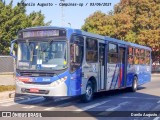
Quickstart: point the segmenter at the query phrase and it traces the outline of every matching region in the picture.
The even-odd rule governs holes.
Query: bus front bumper
[[[28,84],[17,82],[16,83],[16,93],[21,94],[28,94],[32,95],[47,96],[67,96],[67,85],[64,83],[61,84],[53,87],[49,85],[42,85]]]

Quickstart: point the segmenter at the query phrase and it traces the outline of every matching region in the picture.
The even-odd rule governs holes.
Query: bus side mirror
[[[10,57],[11,56],[16,59],[18,57],[15,55],[14,48],[15,44],[17,41],[18,40],[15,40],[11,41],[10,53]]]
[[[77,55],[78,57],[79,55],[79,45],[78,47],[75,43],[74,45],[74,57],[73,61],[76,62]]]
[[[80,46],[76,45],[76,50],[75,48],[76,56],[79,56],[79,47]]]

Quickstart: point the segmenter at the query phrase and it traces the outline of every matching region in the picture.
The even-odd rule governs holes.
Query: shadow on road
[[[81,102],[80,100],[82,96],[74,97],[55,97],[51,100],[47,100],[42,97],[38,96],[33,96],[16,94],[15,96],[18,97],[26,97],[26,100],[28,99],[27,97],[32,97],[30,101],[20,103],[19,100],[15,99],[15,102],[22,105],[34,106],[41,107],[41,109],[34,109],[37,111],[41,111],[43,107],[44,108],[51,108],[51,107],[55,108],[54,110],[50,109],[49,112],[43,113],[48,115],[48,117],[50,116],[65,117],[91,117],[97,119],[104,119],[104,117],[111,117],[110,120],[114,117],[121,117],[120,119],[122,120],[126,120],[127,119],[122,117],[126,117],[131,117],[129,112],[138,112],[159,111],[160,107],[156,105],[158,100],[159,101],[160,100],[160,96],[158,95],[153,95],[146,92],[144,93],[139,93],[149,89],[143,86],[139,86],[137,92],[131,92],[129,88],[118,90],[114,90],[97,93],[94,96],[93,101],[86,103]],[[157,81],[153,82],[157,85]],[[148,88],[152,89],[152,85]],[[73,111],[77,109],[81,111]],[[36,98],[33,101],[32,98]]]

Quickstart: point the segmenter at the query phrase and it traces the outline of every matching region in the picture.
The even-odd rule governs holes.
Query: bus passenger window
[[[150,51],[146,51],[146,57],[150,57]]]
[[[135,56],[134,57],[134,64],[139,64],[139,58]]]
[[[114,64],[112,63],[118,63],[118,54],[109,53],[108,56],[108,63]]]
[[[143,61],[145,61],[144,57],[141,57],[139,60],[139,64],[144,64],[145,62]]]
[[[133,55],[139,56],[140,54],[139,49],[136,48],[135,50],[135,54]]]
[[[145,56],[145,52],[142,48],[140,51],[140,56],[144,56],[143,57]]]
[[[115,44],[109,43],[109,50],[107,51],[117,53],[118,52],[117,48],[118,49],[117,45]]]
[[[146,64],[149,65],[150,63],[150,57],[147,57],[146,60]]]
[[[70,46],[70,71],[73,72],[77,70],[80,66],[82,62],[83,58],[83,55],[84,51],[83,53],[84,45],[84,40],[82,36],[72,36]]]
[[[86,61],[89,62],[97,62],[98,60],[98,51],[97,40],[95,39],[87,38],[86,41]]]
[[[129,56],[128,58],[128,62],[129,64],[133,64],[133,56]]]
[[[129,47],[128,51],[128,55],[133,55],[133,48],[131,47]]]
[[[146,50],[146,55],[145,53],[146,57],[145,55],[146,62],[146,65],[149,65],[150,63],[150,51]]]
[[[109,45],[108,49],[109,47],[108,52],[109,52],[108,55],[108,63],[114,64],[112,63],[118,63],[118,46],[115,44],[110,43],[107,45]]]

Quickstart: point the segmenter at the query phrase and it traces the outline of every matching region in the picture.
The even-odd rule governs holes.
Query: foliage
[[[9,91],[15,90],[15,85],[11,85],[3,86],[5,85],[0,85],[0,92]]]
[[[136,43],[147,46],[151,47],[153,51],[153,62],[160,58],[160,47],[160,18],[160,1],[158,0],[121,0],[119,4],[115,5],[114,9],[114,13],[108,15],[99,11],[94,13],[87,18],[86,17],[85,23],[82,27],[83,30],[99,34],[116,38],[130,42]]]
[[[13,7],[13,1],[11,0],[11,1],[8,5],[4,2],[6,1],[0,0],[0,55],[7,55],[9,53],[9,49],[11,40],[15,39],[17,35],[17,32],[22,29],[33,26],[39,26],[50,25],[51,21],[44,23],[45,16],[40,12],[42,11],[36,12],[34,12],[34,11],[28,15],[26,13],[26,7],[21,4],[25,2],[22,0],[20,3]]]

